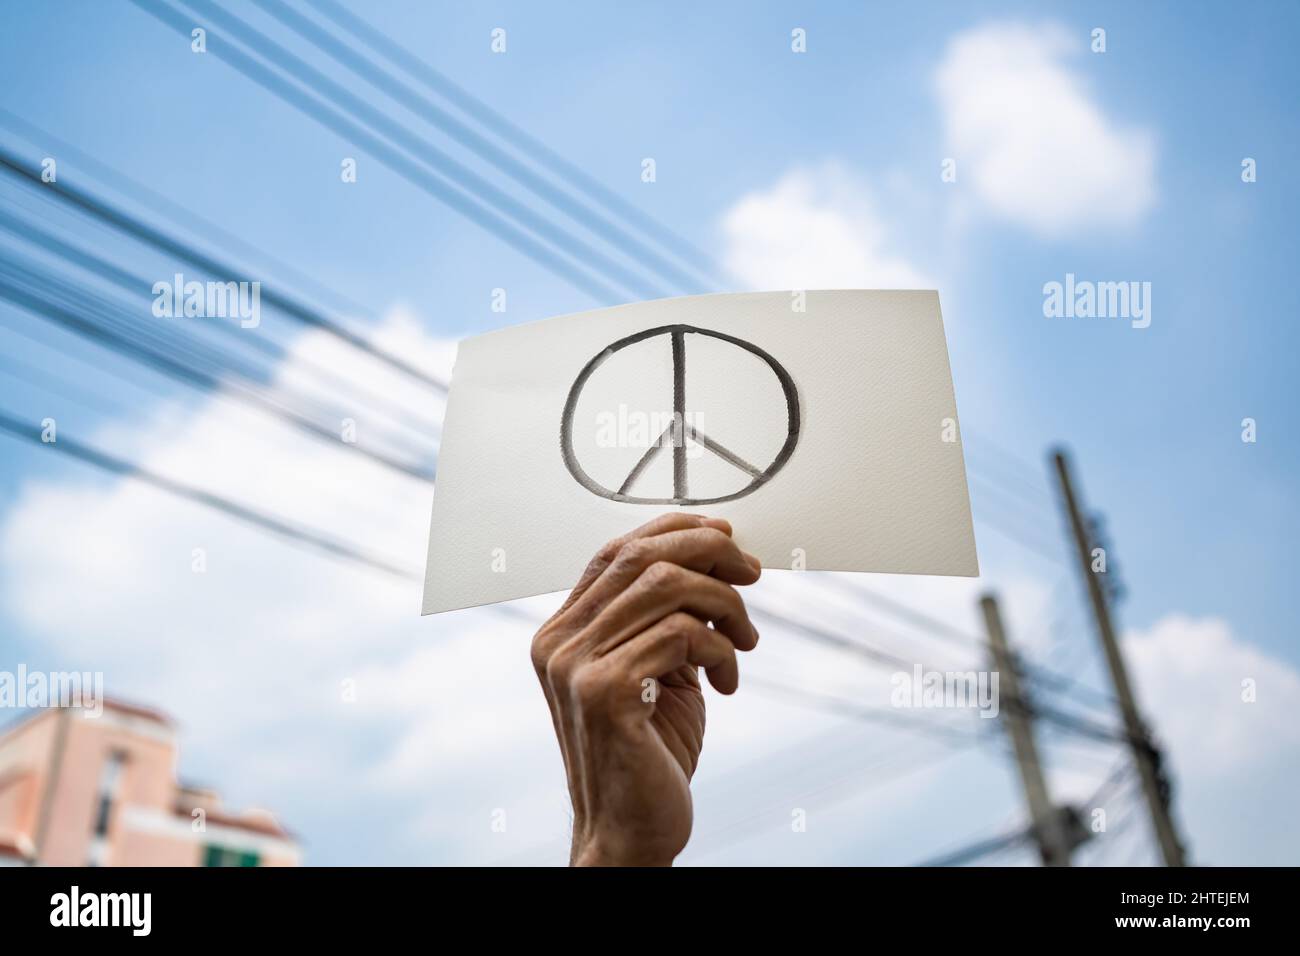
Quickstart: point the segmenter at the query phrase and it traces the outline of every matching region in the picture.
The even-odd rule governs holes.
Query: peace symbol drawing
[[[752,343],[718,331],[678,324],[654,327],[617,340],[589,360],[578,375],[567,396],[561,424],[561,452],[566,467],[578,484],[596,496],[623,503],[657,505],[704,505],[735,500],[754,493],[773,478],[789,460],[799,441],[801,419],[798,392],[790,373],[771,354]],[[582,446],[583,463],[575,446],[575,420],[585,392],[602,366],[608,371],[611,358],[633,347],[671,349],[671,396],[664,394],[663,408],[671,397],[671,413],[665,413],[666,426],[647,442],[645,450],[614,488],[590,473],[610,474],[609,462],[592,460],[604,452],[587,444]],[[758,360],[771,374],[745,377],[759,393],[728,401],[722,397],[739,364]],[[696,391],[707,394],[687,394],[687,351],[704,353],[700,361],[708,370],[704,378],[696,378]],[[692,470],[702,468],[701,457],[729,465],[721,477],[714,467],[710,479],[694,482],[711,490],[693,495]],[[722,410],[721,421],[713,414],[706,434],[703,409],[691,407],[693,403],[710,402]],[[671,449],[671,470],[653,467],[667,449]],[[626,382],[605,383],[602,395],[625,386]],[[745,447],[735,448],[728,435],[744,436]]]

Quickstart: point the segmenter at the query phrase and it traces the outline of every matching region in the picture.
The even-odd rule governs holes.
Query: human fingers
[[[687,612],[674,612],[617,647],[606,658],[618,672],[625,675],[638,685],[647,678],[657,679],[685,665],[704,668],[709,681],[722,694],[734,694],[739,682],[739,671],[735,645],[721,633],[709,627],[697,617]]]
[[[649,567],[660,562],[666,562],[737,585],[748,585],[758,580],[761,570],[758,559],[742,551],[729,534],[715,527],[701,526],[667,532],[630,541],[623,545],[616,557],[590,586],[575,607],[580,617],[584,614],[592,616],[635,581]]]
[[[553,617],[564,613],[583,595],[590,586],[617,557],[624,546],[631,542],[676,530],[704,527],[715,528],[730,536],[732,530],[730,523],[725,520],[682,512],[670,512],[661,515],[623,535],[610,540],[597,551],[585,569],[565,602]]]
[[[661,619],[676,611],[687,611],[704,621],[709,621],[741,650],[750,650],[757,644],[758,634],[738,593],[733,587],[713,577],[662,560],[650,565],[625,589],[605,606],[576,638],[580,643],[587,644],[596,655],[604,654]]]

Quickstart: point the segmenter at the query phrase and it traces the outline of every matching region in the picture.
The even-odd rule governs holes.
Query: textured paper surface
[[[928,291],[810,291],[800,313],[788,292],[681,297],[584,312],[493,332],[460,343],[444,425],[433,506],[423,605],[426,614],[570,588],[600,544],[666,511],[681,510],[727,518],[739,544],[770,568],[791,568],[800,556],[807,569],[975,576],[978,570],[959,429],[944,429],[957,413],[937,292]],[[626,490],[620,487],[661,434],[645,424],[670,426],[667,439]],[[562,428],[570,407],[569,454],[587,483],[566,462]],[[618,342],[654,330],[662,330],[598,358]],[[788,455],[765,480],[753,481],[782,456]],[[684,409],[681,432],[673,431],[673,412]],[[727,499],[704,504],[673,504],[682,499]],[[669,499],[654,505],[616,498],[628,498]],[[585,368],[595,368],[571,397]]]

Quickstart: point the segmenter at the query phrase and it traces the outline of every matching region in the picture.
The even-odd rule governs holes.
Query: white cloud
[[[867,189],[832,163],[816,168],[791,170],[768,189],[744,195],[723,216],[722,227],[726,242],[724,264],[737,279],[754,290],[850,288],[933,288],[933,284],[909,261],[889,251],[889,238]]]
[[[1126,227],[1140,220],[1155,202],[1156,145],[1151,131],[1123,125],[1105,114],[1070,61],[1087,50],[1088,36],[1055,24],[1037,26],[1010,22],[982,25],[957,35],[950,43],[934,77],[951,157],[957,160],[958,188],[967,182],[992,212],[1041,236],[1056,237],[1095,227]]]
[[[1149,630],[1130,632],[1124,644],[1137,685],[1141,705],[1153,716],[1157,732],[1167,743],[1181,771],[1211,778],[1266,761],[1295,760],[1300,754],[1300,724],[1295,719],[1295,709],[1300,703],[1300,675],[1289,665],[1238,639],[1223,620],[1172,615],[1160,619]],[[1252,704],[1243,700],[1243,680],[1255,681],[1256,699]]]

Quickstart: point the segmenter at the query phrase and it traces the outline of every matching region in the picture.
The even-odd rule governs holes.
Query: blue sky
[[[1297,446],[1292,427],[1297,188],[1285,165],[1298,146],[1293,11],[1279,3],[1245,12],[1225,4],[686,4],[682,6],[386,3],[365,5],[363,17],[620,196],[704,250],[730,273],[716,288],[927,285],[940,289],[969,461],[1003,491],[972,484],[982,567],[1041,660],[1101,680],[1073,582],[989,524],[1012,522],[1065,555],[1043,461],[1054,442],[1075,451],[1088,502],[1102,511],[1128,596],[1120,609],[1157,729],[1168,736],[1192,852],[1212,862],[1296,862],[1280,793],[1295,787],[1297,740],[1284,711],[1300,686],[1293,591]],[[0,441],[0,666],[103,668],[111,688],[173,709],[185,729],[182,773],[213,781],[238,801],[268,804],[306,838],[314,862],[555,862],[543,838],[566,825],[539,699],[518,666],[527,635],[476,612],[414,622],[409,589],[355,579],[355,572],[138,491],[6,438]],[[240,75],[214,54],[226,37],[210,26],[208,55],[130,3],[9,4],[0,36],[0,105],[367,309],[347,319],[448,372],[454,339],[499,326],[612,303],[576,289]],[[422,554],[428,493],[288,453],[275,469],[235,438],[217,448],[195,435],[239,435],[236,414],[163,381],[143,392],[111,375],[127,369],[0,305],[4,355],[91,392],[88,408],[0,372],[0,406],[36,421],[53,413],[63,430],[269,508],[282,507],[405,557]],[[699,862],[905,862],[1014,818],[1019,805],[1005,758],[989,749],[919,773],[886,795],[856,792],[825,810],[831,835],[791,846],[787,827],[765,826]],[[886,744],[872,731],[768,701],[719,705],[718,772],[749,765],[747,793],[789,802],[773,779],[841,780],[861,771],[853,755]],[[1152,323],[1043,317],[1043,283],[1079,279],[1151,282]],[[170,277],[170,263],[48,206],[7,179],[5,201],[152,278]],[[330,63],[248,3],[228,7],[495,182],[505,179]],[[456,712],[420,703],[451,666],[481,675],[471,713],[484,735],[477,757],[451,741]],[[871,575],[869,585],[976,628],[971,591]],[[789,638],[765,673],[852,695],[862,688]],[[458,815],[504,804],[521,808],[507,850],[463,833]],[[115,194],[54,146],[4,133],[4,144],[32,164],[58,156],[60,179]],[[351,372],[353,359],[272,317],[264,335]],[[1060,748],[1063,790],[1104,776],[1108,755]],[[321,703],[354,671],[377,689],[356,718]],[[762,738],[810,739],[829,734],[822,764],[800,768]],[[785,610],[834,615],[807,584],[772,582]],[[191,538],[229,556],[199,583],[188,572]],[[536,757],[539,777],[522,784],[507,772],[519,747]],[[282,274],[268,260],[238,253],[250,279]],[[1254,711],[1234,698],[1245,677],[1261,685]],[[340,183],[341,158],[358,158],[358,182]],[[385,372],[355,366],[381,392],[392,384]],[[807,53],[791,53],[791,29],[807,30]],[[1258,421],[1258,442],[1240,441],[1244,417]],[[1257,160],[1258,182],[1242,183],[1242,158]],[[496,287],[509,290],[505,315],[489,308]],[[702,794],[700,834],[719,810]],[[507,53],[490,52],[495,27],[507,30]],[[1066,623],[1056,643],[1046,633],[1060,606]],[[1106,29],[1106,52],[1090,52],[1093,28]],[[54,347],[46,352],[9,330],[24,329]],[[656,182],[641,182],[643,158],[655,158]],[[956,158],[957,182],[939,178],[947,157]]]

